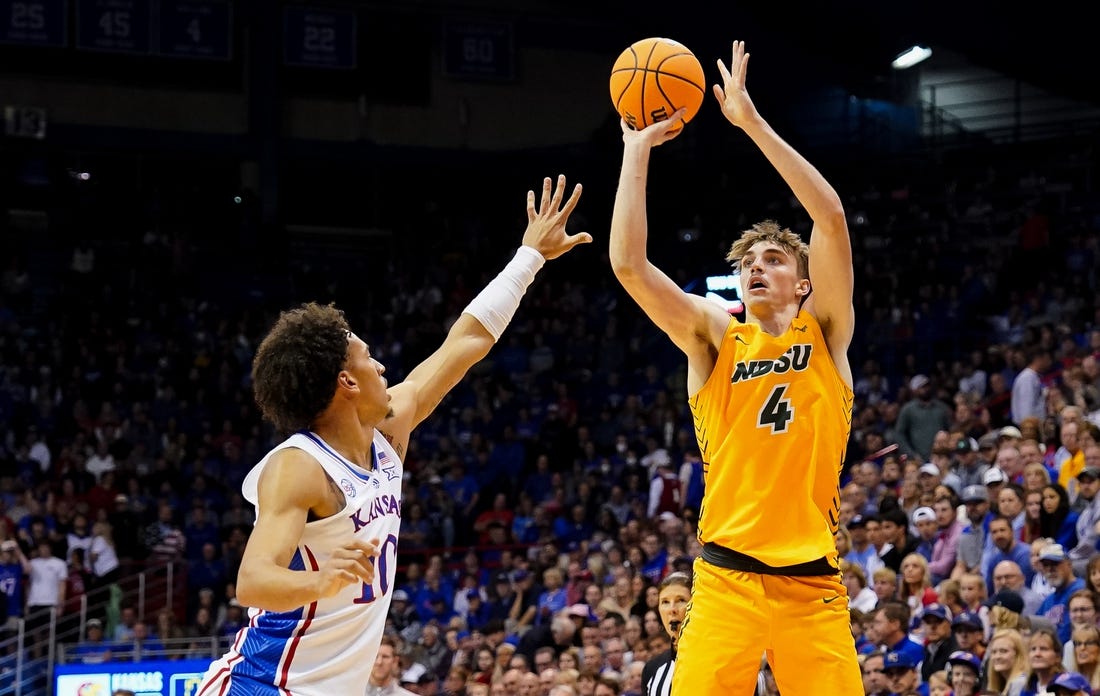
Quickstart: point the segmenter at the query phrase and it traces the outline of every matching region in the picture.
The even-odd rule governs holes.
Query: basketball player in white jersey
[[[538,208],[532,191],[527,196],[528,225],[516,255],[455,320],[441,347],[410,373],[404,383],[388,388],[383,369],[337,308],[310,303],[282,314],[259,347],[252,369],[256,403],[279,430],[295,433],[265,456],[246,477],[243,495],[256,506],[257,520],[243,557],[237,584],[237,599],[250,608],[248,625],[237,634],[228,653],[211,665],[196,696],[241,696],[248,695],[341,696],[365,693],[382,635],[394,585],[401,499],[402,461],[412,431],[498,340],[542,264],[593,238],[588,233],[568,234],[565,227],[582,191],[578,184],[564,205],[565,179],[562,175],[551,193],[551,179],[545,179]]]

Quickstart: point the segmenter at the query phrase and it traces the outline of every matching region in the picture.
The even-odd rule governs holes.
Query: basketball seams
[[[628,91],[636,76],[638,59],[637,53],[631,45],[628,50],[633,61],[633,66],[615,69],[612,72],[612,80],[617,72],[631,71],[631,75],[614,101],[614,108],[621,113],[620,105],[623,98]]]
[[[668,78],[672,78],[688,84],[698,89],[704,96],[706,92],[704,88],[695,82],[684,77],[676,74],[657,71],[652,71],[658,73],[658,84],[660,84],[660,77]]]
[[[628,71],[645,73],[650,72],[654,73],[666,78],[673,78],[687,83],[695,87],[705,94],[705,88],[684,76],[679,74],[647,68],[623,68],[612,71],[612,75]]]
[[[660,75],[677,79],[688,83],[696,87],[705,95],[705,91],[702,85],[698,84],[684,76],[684,75],[663,71],[662,68],[666,62],[680,56],[688,56],[694,60],[695,56],[691,53],[687,51],[666,56],[652,69]],[[705,75],[701,75],[704,81],[705,81]],[[658,86],[660,83],[660,77],[658,77]],[[646,70],[650,69],[647,65]]]
[[[632,85],[637,74],[637,71],[635,70],[619,94],[615,101],[615,108],[618,112],[619,106],[623,98],[629,90],[631,83]]]
[[[613,68],[612,74],[628,70],[655,70],[647,66],[643,67],[639,67],[637,64],[637,57],[632,47],[629,49],[635,60],[634,66],[630,67]],[[689,52],[682,52],[680,53],[672,54],[661,59],[657,69],[666,62],[671,59],[681,56],[690,56],[695,57]]]
[[[632,70],[633,73],[619,94],[615,101],[614,108],[618,111],[622,99],[628,91],[636,76],[638,61],[638,57],[632,45],[629,50],[634,63],[633,67],[629,68],[624,68],[617,71],[613,71],[613,73],[628,69]]]
[[[698,92],[697,98],[705,97],[705,76],[694,54],[682,45],[667,39],[656,38],[633,43],[617,59],[611,71],[612,90],[619,90],[614,96],[614,107],[621,114],[633,114],[635,127],[640,129],[652,125],[651,111],[675,108],[673,98],[690,109],[698,109],[698,103],[691,92],[684,94],[685,84],[694,87]],[[650,105],[645,102],[647,93],[658,103]],[[627,51],[633,64],[627,62]],[[675,78],[675,83],[668,82],[668,78]],[[681,73],[669,72],[680,69]],[[643,61],[641,53],[647,54]],[[626,98],[629,91],[630,100]]]

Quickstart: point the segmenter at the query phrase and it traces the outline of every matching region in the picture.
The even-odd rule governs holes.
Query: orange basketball
[[[654,37],[637,41],[620,54],[613,66],[610,79],[610,94],[615,109],[632,128],[639,130],[658,121],[665,120],[681,107],[687,107],[683,122],[689,122],[698,111],[704,97],[705,79],[701,63],[687,47],[671,39]]]

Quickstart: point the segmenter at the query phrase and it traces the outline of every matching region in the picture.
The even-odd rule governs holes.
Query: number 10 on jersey
[[[384,596],[390,592],[388,571],[392,564],[396,566],[397,558],[397,537],[393,534],[389,534],[381,546],[377,558],[372,560],[376,570],[375,579],[379,586],[379,596]],[[363,582],[361,596],[353,601],[357,604],[368,604],[373,602],[377,599],[374,586]]]

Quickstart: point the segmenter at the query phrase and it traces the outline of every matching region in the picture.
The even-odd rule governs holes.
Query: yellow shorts
[[[821,694],[832,696],[861,695],[864,691],[849,621],[847,591],[836,576],[795,577],[757,574],[720,568],[699,558],[694,561],[694,584],[692,597],[679,638],[672,691],[673,696],[719,694],[746,696],[752,695],[762,657],[765,653],[782,696],[807,696]]]

